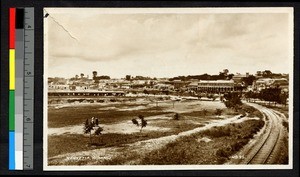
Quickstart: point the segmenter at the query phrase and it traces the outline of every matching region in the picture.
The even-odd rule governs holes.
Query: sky
[[[81,73],[92,76],[92,71],[97,71],[99,75],[108,75],[112,78],[123,78],[127,75],[137,75],[161,78],[183,75],[217,74],[224,69],[229,69],[230,73],[242,73],[249,72],[254,74],[259,70],[270,70],[275,73],[289,73],[292,60],[291,53],[292,29],[289,22],[289,13],[261,13],[246,12],[226,13],[207,12],[200,9],[196,11],[186,11],[178,13],[174,10],[167,13],[161,10],[143,12],[131,10],[124,11],[115,9],[111,11],[93,8],[47,8],[43,10],[50,15],[44,19],[45,25],[45,56],[47,63],[47,73],[49,77],[64,77],[69,78]]]

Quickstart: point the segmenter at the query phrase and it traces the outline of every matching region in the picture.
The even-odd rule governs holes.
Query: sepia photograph
[[[44,130],[43,134],[44,170],[180,170],[184,169],[203,170],[238,169],[292,169],[293,165],[293,44],[293,8],[104,8],[50,8],[44,8]]]

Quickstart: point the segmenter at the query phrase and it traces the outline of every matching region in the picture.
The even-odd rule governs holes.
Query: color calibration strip
[[[16,160],[15,142],[15,34],[16,14],[16,8],[10,8],[9,11],[9,169],[11,170],[15,170],[16,168],[16,162],[20,159]]]
[[[10,8],[9,11],[9,81],[9,169],[14,170],[33,169],[33,88],[34,52],[34,32],[33,28],[34,16],[34,8]]]

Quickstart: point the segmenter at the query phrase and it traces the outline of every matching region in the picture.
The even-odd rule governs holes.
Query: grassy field
[[[156,127],[159,129],[160,127],[170,129],[167,131],[148,131],[146,126],[142,133],[135,133],[125,134],[120,131],[120,133],[109,133],[103,134],[98,137],[94,136],[92,141],[93,141],[91,146],[89,142],[89,137],[80,133],[78,134],[71,134],[49,135],[48,138],[48,156],[51,157],[62,154],[67,153],[83,151],[107,147],[116,147],[144,140],[177,134],[181,132],[204,126],[209,120],[220,119],[213,115],[215,110],[208,109],[206,115],[204,116],[198,111],[200,106],[197,102],[191,102],[184,101],[180,106],[178,102],[174,108],[172,103],[159,103],[158,107],[154,105],[148,105],[148,103],[133,103],[97,104],[92,104],[63,107],[58,109],[52,107],[48,109],[48,128],[57,128],[69,126],[74,126],[83,124],[87,118],[91,118],[93,116],[99,118],[101,126],[104,126],[108,124],[114,125],[126,121],[130,124],[131,118],[137,118],[138,115],[143,115],[148,121],[148,125]],[[191,110],[183,113],[179,113],[179,120],[174,120],[173,117],[176,110],[183,110]],[[155,119],[148,119],[152,116],[156,116]],[[128,128],[125,123],[125,129]],[[159,115],[162,115],[160,119]],[[185,105],[187,109],[184,108]]]
[[[263,127],[264,123],[262,120],[249,120],[241,123],[229,124],[226,126],[213,128],[187,137],[183,137],[176,140],[157,150],[154,150],[149,153],[145,153],[143,152],[128,154],[125,149],[122,155],[109,160],[106,160],[101,164],[106,165],[122,165],[126,164],[137,165],[176,165],[209,164],[222,164],[229,160],[229,157],[246,145],[253,136],[256,133]],[[202,139],[207,139],[210,141],[205,141]]]
[[[213,120],[220,120],[229,118],[239,114],[247,113],[247,117],[262,117],[261,113],[250,106],[244,105],[238,110],[230,109],[225,108],[224,104],[220,102],[183,101],[175,103],[175,107],[171,102],[160,102],[156,108],[155,104],[143,103],[123,103],[101,104],[85,104],[56,108],[53,106],[48,109],[48,128],[52,129],[71,126],[77,126],[84,123],[86,119],[93,117],[99,118],[101,126],[107,126],[111,125],[115,126],[121,122],[125,129],[132,124],[131,119],[135,118],[139,115],[143,115],[148,122],[149,127],[145,127],[142,132],[124,133],[105,133],[99,136],[92,136],[92,141],[90,142],[89,136],[82,133],[72,134],[63,133],[59,135],[52,134],[48,136],[48,156],[49,158],[68,153],[72,153],[97,149],[113,147],[118,147],[124,150],[122,154],[116,158],[104,161],[102,164],[108,165],[127,164],[129,160],[134,164],[154,164],[158,165],[165,164],[221,164],[227,161],[229,157],[243,147],[264,124],[263,120],[253,119],[238,123],[215,127],[183,138],[179,138],[159,149],[157,149],[145,154],[143,152],[126,154],[126,145],[146,140],[173,135],[200,127],[205,125]],[[216,115],[216,109],[222,109],[221,117]],[[180,118],[175,121],[174,116],[177,112]],[[166,128],[166,131],[159,131],[159,128]],[[151,130],[150,126],[157,128]],[[208,142],[202,140],[206,138]]]
[[[227,161],[229,157],[243,147],[253,136],[253,135],[263,127],[264,123],[262,120],[250,120],[240,123],[232,124],[222,127],[215,127],[211,129],[193,135],[188,137],[181,138],[169,144],[161,149],[157,150],[145,155],[139,164],[145,164],[149,165],[154,164],[160,165],[165,164],[165,165],[178,164],[221,164]],[[200,140],[205,137],[209,138],[212,141],[206,142]]]
[[[83,135],[77,134],[72,134],[55,136],[48,136],[48,144],[55,144],[55,146],[48,146],[48,157],[51,157],[62,154],[89,150],[108,147],[121,147],[124,145],[140,141],[145,140],[156,138],[164,136],[168,136],[173,134],[177,134],[183,131],[186,131],[197,127],[201,127],[203,125],[187,124],[181,124],[182,121],[177,121],[173,120],[168,122],[168,127],[173,127],[172,131],[165,132],[155,131],[138,133],[126,134],[111,133],[107,134],[103,134],[99,136],[92,136],[92,144],[90,144],[89,137]]]
[[[144,115],[146,117],[170,113],[172,112],[163,112],[161,107],[156,107],[146,108],[144,109],[127,111],[129,110],[102,110],[105,106],[94,105],[90,105],[80,106],[66,107],[58,109],[48,109],[48,128],[53,128],[69,126],[80,124],[84,123],[86,119],[90,119],[91,117],[95,117],[99,118],[101,124],[109,124],[131,119],[134,118],[140,114]],[[117,107],[122,107],[122,105],[114,105]],[[131,105],[132,107],[135,105]]]

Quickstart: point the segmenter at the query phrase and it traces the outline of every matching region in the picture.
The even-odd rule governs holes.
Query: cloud
[[[90,13],[88,9],[81,9],[79,14],[74,10],[56,14],[54,9],[49,9],[49,13],[52,18],[47,18],[48,26],[49,72],[57,73],[57,68],[70,65],[75,65],[74,61],[81,62],[81,69],[76,63],[76,68],[88,71],[95,66],[102,67],[107,73],[121,76],[128,72],[137,73],[141,75],[154,73],[160,75],[200,74],[204,72],[217,72],[223,68],[232,68],[232,70],[241,70],[256,71],[258,66],[270,67],[270,63],[285,63],[282,67],[274,65],[274,69],[286,72],[287,60],[289,49],[287,36],[290,32],[288,26],[288,15],[279,13],[265,14],[238,14],[234,13],[222,14],[129,14],[112,14]],[[117,72],[111,69],[112,63],[119,68]],[[73,39],[71,35],[78,40]]]

